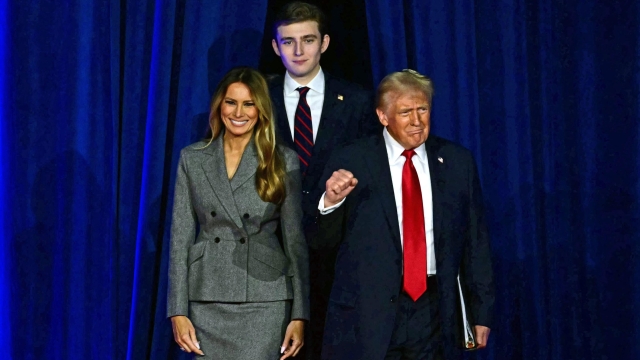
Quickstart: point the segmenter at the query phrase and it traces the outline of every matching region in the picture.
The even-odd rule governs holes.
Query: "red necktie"
[[[305,96],[310,89],[307,87],[301,87],[296,89],[300,94],[299,102],[295,112],[294,131],[294,140],[295,146],[300,162],[300,170],[304,175],[310,162],[313,149],[313,136],[311,112]]]
[[[415,301],[427,290],[427,273],[426,240],[424,214],[421,190],[418,175],[411,159],[415,154],[415,150],[405,150],[402,154],[406,159],[403,169],[402,176],[403,234],[403,290]]]

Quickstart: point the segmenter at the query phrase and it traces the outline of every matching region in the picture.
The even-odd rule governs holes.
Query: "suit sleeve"
[[[195,235],[197,219],[192,203],[192,196],[189,182],[187,169],[183,150],[181,153],[177,171],[175,187],[171,230],[168,287],[167,314],[168,317],[179,315],[188,315],[188,249],[195,239]]]
[[[483,201],[478,172],[472,157],[468,171],[470,200],[469,205],[469,216],[468,241],[463,253],[463,270],[461,275],[471,296],[471,311],[473,324],[491,327],[492,314],[495,295],[489,236],[484,217]]]
[[[323,250],[330,251],[342,241],[343,229],[345,210],[349,195],[342,204],[330,213],[326,214],[322,214],[317,210],[316,220],[317,230],[316,236],[310,239],[309,246],[315,250]],[[322,195],[326,189],[326,183],[333,173],[335,171],[341,168],[339,158],[341,151],[338,150],[333,152],[325,167],[324,171],[319,183],[319,191]]]
[[[287,171],[286,182],[286,195],[281,207],[281,224],[283,243],[285,254],[290,261],[293,273],[292,279],[293,295],[293,301],[291,313],[291,319],[301,319],[308,320],[310,315],[309,296],[309,266],[308,249],[302,228],[302,218],[301,195],[302,191],[300,170],[297,155],[291,150],[288,149],[284,151]]]

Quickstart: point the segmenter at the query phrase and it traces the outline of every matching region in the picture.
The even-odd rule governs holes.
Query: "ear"
[[[276,56],[281,56],[280,51],[278,45],[276,41],[276,39],[272,39],[272,45],[274,52],[278,55]]]
[[[380,122],[384,127],[388,126],[388,120],[386,115],[382,109],[377,108],[376,111],[378,117]]]
[[[328,34],[325,34],[322,39],[321,49],[321,53],[324,53],[327,49],[329,45],[330,41],[330,38]]]

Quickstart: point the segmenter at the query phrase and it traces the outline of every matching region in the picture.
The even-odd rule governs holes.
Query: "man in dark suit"
[[[280,11],[274,24],[272,45],[275,52],[281,58],[286,70],[285,74],[270,81],[270,92],[277,119],[277,133],[279,140],[297,151],[303,175],[302,195],[303,225],[307,239],[313,239],[318,198],[321,194],[318,184],[331,150],[351,140],[380,132],[381,127],[374,114],[372,94],[357,85],[332,76],[321,69],[320,62],[321,54],[328,48],[330,40],[324,15],[318,7],[305,3],[295,2],[287,5]],[[310,251],[311,314],[310,327],[311,337],[307,349],[318,359],[327,302],[332,279],[335,252]]]
[[[377,114],[385,130],[380,134],[360,140],[333,153],[320,183],[325,184],[318,208],[318,235],[309,246],[318,249],[338,248],[333,286],[331,291],[325,328],[322,358],[334,360],[377,359],[458,359],[463,345],[462,318],[457,278],[459,274],[466,305],[465,315],[472,327],[479,349],[486,346],[490,330],[494,295],[489,239],[484,220],[480,183],[474,160],[469,151],[456,144],[429,134],[431,102],[433,87],[429,79],[411,69],[388,75],[380,84],[377,97]]]

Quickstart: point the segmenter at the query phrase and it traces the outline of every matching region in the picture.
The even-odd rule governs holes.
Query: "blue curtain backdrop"
[[[2,177],[3,251],[1,335],[2,353],[17,359],[124,359],[173,358],[177,352],[165,314],[167,246],[174,173],[179,149],[204,135],[211,92],[221,77],[232,65],[258,65],[267,1],[256,0],[215,2],[158,0],[106,1],[23,1],[3,2],[0,60],[7,63],[2,75]]]
[[[637,1],[586,1],[524,0],[467,2],[406,0],[402,2],[367,2],[367,12],[369,28],[373,75],[376,82],[391,70],[410,66],[433,77],[436,88],[432,119],[435,133],[464,144],[474,152],[480,168],[491,233],[498,295],[496,307],[497,323],[491,337],[491,348],[480,357],[491,359],[640,359],[640,292],[637,285],[640,275],[640,116],[638,109],[640,8]]]
[[[268,71],[282,71],[262,34],[280,1],[255,0],[33,1],[0,1],[0,277],[0,353],[14,359],[169,359],[178,356],[168,321],[164,320],[168,240],[174,173],[179,149],[203,135],[211,93],[221,76],[233,65],[261,66]],[[640,4],[633,1],[564,0],[454,1],[352,1],[317,1],[332,17],[332,42],[325,57],[327,69],[365,85],[376,84],[388,72],[410,67],[432,76],[436,86],[432,119],[434,133],[461,143],[473,151],[480,167],[491,233],[498,294],[495,325],[488,350],[477,355],[483,359],[635,359],[640,357],[640,263],[640,113]]]
[[[3,164],[8,164],[8,150],[7,141],[9,130],[8,122],[9,114],[8,108],[9,100],[9,90],[7,77],[9,52],[8,46],[9,30],[7,22],[3,19],[0,23],[0,165],[0,200],[0,319],[9,319],[11,302],[10,301],[9,276],[10,267],[9,242],[11,238],[8,214],[9,214],[8,205],[8,189],[9,177],[7,171],[9,167]],[[11,352],[11,332],[8,320],[0,321],[0,351],[10,355]],[[0,14],[6,14],[8,9],[8,0],[0,0]]]

